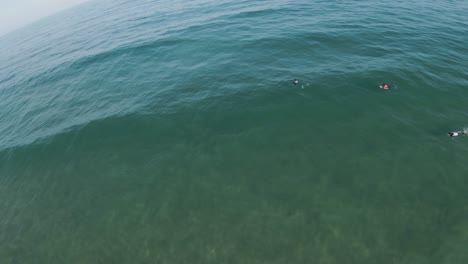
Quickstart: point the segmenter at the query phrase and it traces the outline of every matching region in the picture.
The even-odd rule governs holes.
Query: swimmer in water
[[[448,133],[448,136],[451,137],[456,137],[462,135],[468,134],[468,131],[464,130],[465,131],[453,131]]]
[[[384,83],[383,82],[380,86],[381,89],[387,90],[391,88],[393,87],[388,84]]]
[[[294,85],[298,85],[299,83],[300,82],[296,79],[294,79],[294,82],[293,80]]]

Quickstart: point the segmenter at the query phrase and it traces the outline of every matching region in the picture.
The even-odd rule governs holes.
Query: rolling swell
[[[467,53],[466,3],[438,1],[256,1],[94,1],[47,19],[23,31],[1,38],[0,69],[0,263],[360,263],[466,263],[466,246],[467,210],[468,166],[465,160],[468,150],[466,137],[448,138],[444,133],[467,126]],[[377,88],[384,81],[397,87],[386,92]],[[290,82],[297,77],[299,86]]]
[[[111,72],[115,70],[115,65],[130,64],[134,61],[143,61],[156,57],[160,60],[164,60],[164,57],[171,56],[169,51],[177,49],[178,45],[191,45],[185,40],[176,38],[173,34],[182,35],[188,32],[197,32],[196,28],[190,26],[185,28],[179,28],[178,31],[173,31],[166,37],[155,40],[131,43],[119,46],[109,50],[100,51],[94,54],[89,51],[85,52],[92,54],[76,58],[70,57],[66,60],[61,59],[56,66],[52,66],[48,68],[44,68],[42,72],[34,72],[32,77],[24,78],[24,74],[20,76],[23,80],[19,79],[11,86],[4,86],[11,91],[5,95],[13,94],[11,90],[19,90],[24,95],[23,100],[6,100],[7,108],[18,109],[23,105],[35,105],[31,101],[33,97],[27,96],[33,93],[39,93],[44,89],[48,89],[51,83],[55,83],[63,90],[54,97],[56,101],[63,101],[62,105],[71,103],[69,99],[62,97],[66,96],[69,98],[79,96],[80,98],[85,89],[81,88],[87,85],[85,80],[84,84],[80,79],[92,79],[105,78],[109,84],[114,80],[119,80],[124,76],[117,76]],[[29,131],[12,123],[3,130],[4,134],[17,135],[24,138],[23,133],[17,133],[14,128],[19,128],[25,133],[30,134]],[[53,50],[49,47],[37,52],[33,53],[31,59],[40,56],[44,57],[49,52]],[[67,118],[67,124],[57,125],[63,128],[80,123],[70,121],[73,117],[81,115],[81,113],[76,113],[69,116],[72,118]],[[107,99],[108,96],[94,90],[91,94],[96,97]],[[10,139],[7,137],[5,141],[10,142],[6,145],[16,144],[14,139]],[[34,140],[49,135],[42,132],[40,136],[35,136]],[[206,58],[201,58],[197,61],[203,61]],[[95,23],[93,18],[89,23]],[[28,120],[22,119],[22,122],[28,122]],[[157,79],[151,81],[158,83]],[[24,87],[27,89],[19,89],[19,87]],[[27,116],[31,114],[24,114],[21,116]],[[138,28],[145,25],[137,25]],[[196,62],[193,67],[200,63]],[[162,78],[168,77],[163,74]],[[9,81],[12,77],[5,79]],[[31,119],[34,120],[34,113]],[[143,96],[148,96],[147,92]],[[137,95],[138,99],[142,97]],[[38,130],[37,127],[32,130]],[[82,78],[85,76],[89,78]]]
[[[47,70],[22,82],[16,83],[8,88],[4,94],[6,99],[3,103],[6,109],[16,109],[16,112],[10,112],[5,114],[21,116],[21,123],[28,124],[29,128],[18,126],[15,122],[7,126],[3,133],[8,132],[15,136],[24,137],[23,133],[30,134],[32,130],[38,130],[33,125],[35,121],[42,122],[55,122],[49,118],[40,120],[40,112],[32,108],[21,108],[26,105],[34,106],[38,98],[32,94],[48,94],[52,99],[47,103],[49,108],[47,111],[54,117],[56,111],[64,111],[59,108],[65,108],[68,115],[67,124],[61,125],[56,123],[58,127],[66,128],[70,126],[80,125],[82,121],[71,121],[75,116],[82,120],[83,115],[92,108],[96,119],[105,117],[109,114],[114,115],[120,112],[107,112],[114,102],[122,104],[124,99],[132,102],[148,95],[148,92],[132,93],[122,99],[115,101],[116,93],[125,93],[125,89],[138,86],[138,73],[133,76],[129,73],[121,70],[123,65],[131,65],[135,61],[145,61],[145,56],[151,53],[151,57],[156,56],[162,60],[165,52],[178,44],[182,44],[187,41],[172,39],[170,40],[161,40],[129,47],[125,47],[84,57],[71,62],[65,62],[58,66]],[[110,86],[117,85],[112,94],[108,93],[106,86],[97,89],[89,87],[90,82],[100,82]],[[102,99],[94,105],[74,107],[76,100],[89,101],[91,97]],[[131,85],[118,88],[120,81],[126,76],[136,81]],[[102,116],[96,116],[95,112],[101,110],[109,113]],[[61,89],[50,92],[50,84],[55,85]],[[14,89],[23,95],[18,98],[18,93],[6,93]],[[157,74],[152,82],[159,83]],[[38,138],[51,135],[52,134],[43,134]],[[129,104],[130,107],[135,107],[135,104]],[[157,89],[151,93],[158,93]],[[125,112],[132,111],[125,108]],[[15,128],[22,132],[16,132]],[[58,130],[52,133],[61,132]],[[156,69],[152,69],[154,74]],[[8,137],[4,138],[8,142]]]

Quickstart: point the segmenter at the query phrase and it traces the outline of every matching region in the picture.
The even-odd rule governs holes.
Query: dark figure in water
[[[468,134],[468,131],[466,130],[464,131],[453,131],[448,133],[448,136],[452,137],[456,137],[462,135]]]
[[[392,88],[392,86],[388,84],[384,83],[383,82],[380,86],[381,89],[387,90]]]
[[[300,82],[296,79],[294,79],[294,82],[293,80],[294,85],[298,85],[299,83]]]

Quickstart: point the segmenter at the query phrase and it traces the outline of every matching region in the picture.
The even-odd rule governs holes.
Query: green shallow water
[[[49,18],[14,33],[0,37],[0,251],[0,263],[464,263],[468,261],[468,138],[447,138],[445,132],[468,126],[466,109],[468,65],[466,2],[330,1],[209,2],[93,1]],[[383,81],[399,85],[396,90],[382,91],[376,86]],[[294,78],[301,80],[301,86],[291,85]]]

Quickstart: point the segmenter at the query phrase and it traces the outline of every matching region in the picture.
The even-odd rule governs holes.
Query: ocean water
[[[386,1],[316,1],[294,0],[248,1],[196,1],[105,0],[88,2],[0,38],[0,264],[57,263],[368,263],[449,264],[468,263],[468,137],[448,138],[446,132],[468,127],[468,1]],[[397,86],[386,92],[377,87],[383,81]],[[301,85],[291,84],[296,77]]]

